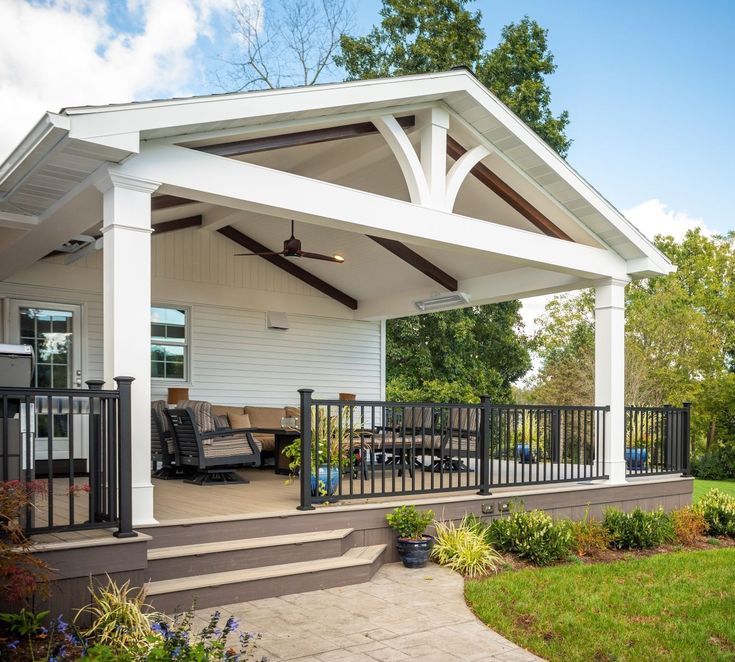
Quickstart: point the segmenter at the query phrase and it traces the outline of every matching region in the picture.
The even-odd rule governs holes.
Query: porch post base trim
[[[315,507],[313,506],[297,506],[297,510],[304,511],[308,511],[315,510]]]
[[[606,482],[612,485],[623,484],[627,483],[626,474],[626,464],[624,460],[622,461],[613,461],[608,463],[607,470],[607,474],[609,477]]]
[[[158,520],[154,518],[154,499],[153,484],[143,484],[133,485],[132,491],[133,513],[133,526],[151,525],[158,524]]]

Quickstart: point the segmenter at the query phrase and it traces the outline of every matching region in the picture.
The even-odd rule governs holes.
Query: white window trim
[[[179,379],[155,377],[151,376],[151,382],[160,386],[192,386],[191,379],[191,307],[175,303],[151,302],[151,309],[156,308],[161,308],[181,310],[185,311],[185,333],[184,356],[184,378]],[[152,346],[153,342],[149,324],[149,345]],[[170,343],[162,342],[157,344],[180,346],[175,343]]]

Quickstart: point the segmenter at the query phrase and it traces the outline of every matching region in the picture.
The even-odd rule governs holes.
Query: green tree
[[[572,141],[564,134],[570,118],[565,110],[555,117],[550,108],[551,94],[545,78],[556,70],[553,56],[548,47],[548,31],[527,16],[517,23],[511,23],[503,28],[501,42],[494,48],[485,52],[485,33],[481,25],[482,13],[468,10],[469,0],[383,0],[380,25],[375,26],[368,34],[360,37],[342,35],[340,52],[334,61],[345,69],[349,80],[443,71],[462,64],[475,71],[479,80],[493,92],[563,157],[567,154]]]
[[[472,393],[476,396],[487,394],[497,401],[508,401],[511,397],[511,384],[525,374],[530,367],[530,359],[526,341],[520,331],[522,323],[519,313],[519,302],[512,301],[490,306],[473,307],[392,320],[387,324],[387,369],[390,396],[412,399],[435,399],[443,396],[453,400],[460,400]]]
[[[626,399],[628,403],[646,405],[679,404],[684,401],[694,402],[693,427],[700,449],[712,449],[722,444],[735,444],[735,296],[735,252],[732,236],[708,238],[697,231],[689,231],[680,243],[669,237],[656,237],[656,244],[677,266],[677,271],[669,275],[630,284],[626,289]],[[529,395],[536,402],[565,402],[572,398],[579,402],[591,402],[594,396],[594,297],[592,291],[555,297],[548,305],[534,340],[534,346],[543,364]]]

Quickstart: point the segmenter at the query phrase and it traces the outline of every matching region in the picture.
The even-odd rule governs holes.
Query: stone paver
[[[274,662],[281,660],[297,660],[301,662],[388,662],[419,659],[423,662],[482,661],[488,660],[521,662],[540,659],[489,629],[472,614],[464,600],[462,578],[454,572],[433,564],[419,570],[409,570],[396,563],[384,565],[368,583],[223,606],[221,610],[225,616],[234,615],[246,630],[260,633],[256,659],[263,654]],[[212,610],[202,610],[197,615],[205,619]]]

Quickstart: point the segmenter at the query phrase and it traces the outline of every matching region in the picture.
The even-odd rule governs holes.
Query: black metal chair
[[[241,484],[250,482],[237,474],[236,469],[243,466],[258,466],[260,462],[260,446],[248,430],[226,429],[222,430],[201,431],[192,410],[188,408],[166,409],[165,414],[171,428],[177,448],[181,466],[195,471],[194,476],[185,480],[196,485],[206,485],[218,483]]]
[[[166,405],[165,401],[153,401],[151,411],[151,458],[153,466],[152,476],[161,480],[180,479],[185,477],[180,465],[178,454],[167,420],[164,414]],[[159,462],[161,466],[157,469]]]

